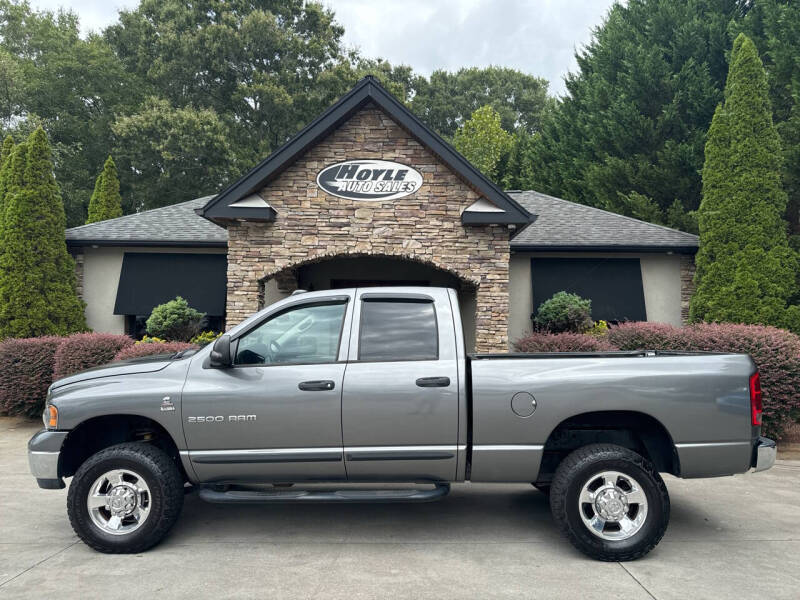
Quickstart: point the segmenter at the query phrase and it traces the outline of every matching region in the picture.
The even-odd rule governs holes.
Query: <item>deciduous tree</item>
[[[213,109],[197,109],[192,107],[174,108],[164,99],[149,98],[137,113],[118,119],[112,128],[116,137],[115,153],[122,169],[135,177],[137,184],[129,189],[126,195],[127,213],[172,204],[218,191],[227,183],[233,174],[236,158],[228,129]]]
[[[512,136],[502,128],[500,115],[492,107],[487,105],[476,110],[472,115],[456,133],[454,139],[454,145],[457,150],[485,175],[493,180],[497,178],[497,166],[511,148]]]
[[[417,77],[413,80],[414,94],[409,106],[423,121],[445,138],[450,139],[475,111],[484,106],[489,105],[499,114],[502,127],[509,132],[520,130],[530,133],[538,132],[545,114],[554,106],[555,101],[547,95],[548,80],[510,68],[492,66],[484,68],[463,68],[453,72],[441,70],[434,71],[429,78]]]

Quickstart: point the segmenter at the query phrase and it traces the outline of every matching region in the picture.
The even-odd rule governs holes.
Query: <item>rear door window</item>
[[[438,359],[438,330],[433,302],[428,300],[406,299],[370,299],[362,299],[358,358],[362,361],[391,361],[434,360]]]

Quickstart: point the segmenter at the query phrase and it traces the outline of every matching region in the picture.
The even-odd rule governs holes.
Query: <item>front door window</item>
[[[239,339],[234,364],[239,365],[318,364],[336,362],[346,306],[346,302],[307,304],[290,308],[272,317]]]

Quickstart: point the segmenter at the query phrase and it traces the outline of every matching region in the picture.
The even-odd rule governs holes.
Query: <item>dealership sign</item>
[[[423,184],[422,174],[409,166],[396,162],[380,160],[361,159],[342,162],[330,165],[321,170],[317,176],[317,183],[320,188],[331,195],[352,200],[369,201],[391,200],[404,197],[417,191]]]

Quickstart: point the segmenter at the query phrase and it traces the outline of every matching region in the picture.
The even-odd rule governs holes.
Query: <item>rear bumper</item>
[[[754,472],[764,471],[771,468],[775,462],[777,454],[777,446],[775,441],[765,437],[760,436],[756,442],[753,449],[753,455],[751,463]]]
[[[30,470],[40,488],[47,489],[61,489],[65,487],[63,480],[59,475],[59,466],[60,450],[68,432],[41,430],[31,438],[28,444],[28,457]]]

